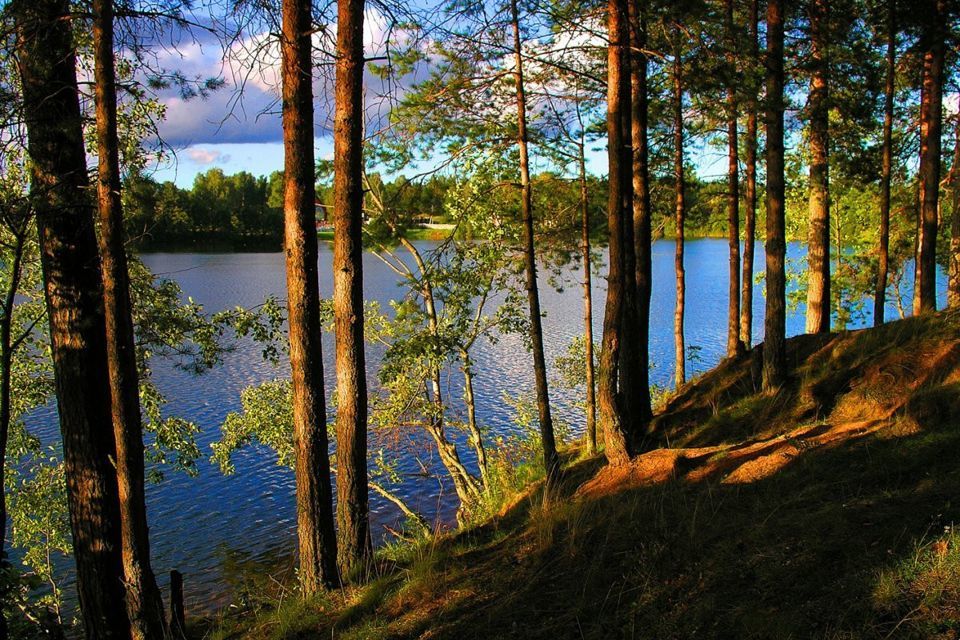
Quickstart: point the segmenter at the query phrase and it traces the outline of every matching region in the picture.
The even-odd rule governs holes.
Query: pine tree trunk
[[[337,390],[336,438],[338,554],[342,575],[346,576],[363,567],[369,560],[372,550],[369,526],[367,474],[367,395],[364,341],[363,278],[362,271],[363,133],[363,0],[339,0],[338,14],[334,141],[334,241],[333,254]]]
[[[745,150],[745,182],[744,243],[742,264],[740,320],[740,338],[747,350],[752,348],[753,302],[756,210],[757,212],[757,166],[758,144],[758,108],[757,91],[751,91],[748,97]],[[750,64],[752,73],[758,71],[760,65],[758,29],[759,17],[759,0],[750,0],[750,39],[751,43]]]
[[[830,331],[831,300],[830,289],[830,213],[829,190],[829,138],[828,69],[827,48],[829,41],[828,27],[829,9],[827,0],[812,0],[809,9],[811,37],[811,61],[812,73],[808,98],[809,124],[809,150],[811,158],[809,172],[808,280],[806,315],[806,333],[826,333]]]
[[[646,6],[640,7],[640,0],[630,0],[631,76],[630,80],[631,127],[632,155],[631,160],[633,195],[633,210],[627,214],[633,217],[637,316],[636,323],[637,358],[638,362],[635,388],[628,391],[637,396],[637,415],[631,417],[633,421],[633,451],[638,451],[647,426],[652,418],[652,407],[649,384],[649,344],[650,304],[652,291],[651,214],[648,152],[648,75],[649,61],[645,51],[647,44]]]
[[[954,117],[955,134],[954,151],[949,179],[949,184],[952,198],[951,207],[951,234],[948,273],[948,307],[955,308],[960,306],[960,113]]]
[[[517,0],[511,0],[512,21],[515,64],[518,135],[517,139],[520,156],[521,202],[526,283],[530,322],[530,335],[534,361],[534,370],[539,422],[545,469],[549,480],[554,479],[559,471],[559,460],[556,449],[549,397],[545,356],[544,352],[542,322],[537,281],[531,184],[529,168],[528,139],[526,116],[526,102]]]
[[[945,0],[929,0],[930,8],[929,22],[924,34],[923,72],[920,113],[920,160],[918,172],[920,187],[920,205],[915,280],[914,315],[936,310],[936,240],[938,225],[939,201],[939,186],[941,165],[942,95],[946,46],[944,33],[945,9]]]
[[[637,262],[633,213],[634,209],[632,128],[632,53],[630,48],[632,13],[635,9],[631,0],[625,0],[626,20],[622,23],[624,47],[620,77],[620,106],[621,138],[622,196],[621,215],[623,234],[622,239],[623,261],[623,309],[618,389],[628,442],[632,454],[637,440],[638,419],[644,414],[640,390],[647,376],[642,360],[640,340],[640,315],[637,284]]]
[[[886,75],[884,101],[884,111],[881,180],[881,200],[878,263],[878,274],[874,304],[874,326],[880,326],[884,321],[889,265],[889,235],[893,146],[892,139],[895,91],[896,55],[896,0],[888,0],[887,46],[886,61]]]
[[[284,182],[284,217],[289,336],[293,401],[297,525],[299,548],[300,580],[305,594],[309,596],[338,583],[336,553],[323,374],[318,274],[318,251],[314,206],[315,198],[314,175],[312,66],[311,51],[311,4],[306,0],[283,0],[281,45],[283,90]]]
[[[36,215],[65,467],[77,586],[83,624],[88,638],[130,638],[130,625],[123,603],[125,596],[117,477],[114,465],[116,445],[112,424],[105,323],[103,313],[103,283],[94,225],[94,209],[87,174],[69,4],[64,0],[16,0],[9,6],[17,22],[17,57],[23,95],[31,170],[31,197]]]
[[[95,95],[98,165],[97,191],[100,226],[100,249],[102,264],[108,365],[112,403],[112,418],[117,450],[116,471],[119,488],[123,561],[126,587],[126,606],[133,640],[160,639],[167,633],[163,602],[152,571],[145,500],[143,432],[139,399],[139,385],[128,271],[124,239],[117,123],[117,106],[113,43],[113,0],[93,0],[93,36],[95,67]]]
[[[743,349],[740,339],[740,247],[739,216],[739,181],[738,112],[738,105],[735,82],[736,74],[736,40],[734,16],[734,0],[726,0],[726,25],[728,41],[728,66],[729,80],[727,90],[728,187],[727,202],[728,224],[729,264],[727,356],[733,357]]]
[[[581,129],[581,140],[579,144],[579,171],[581,218],[581,250],[583,257],[584,340],[585,344],[586,398],[586,428],[588,449],[591,454],[595,454],[598,448],[596,423],[595,374],[594,365],[593,338],[592,275],[588,190],[586,169],[584,133]]]
[[[607,123],[608,143],[608,196],[607,217],[609,234],[607,287],[598,380],[598,405],[605,446],[605,454],[610,464],[626,464],[631,457],[628,420],[624,413],[618,391],[619,363],[621,356],[624,305],[623,188],[627,169],[623,162],[623,148],[625,144],[621,111],[624,106],[621,101],[624,70],[625,45],[629,37],[627,25],[628,11],[625,0],[608,0],[608,32],[609,36],[608,55]]]
[[[685,370],[685,345],[684,326],[685,304],[684,232],[686,211],[684,165],[683,91],[682,62],[682,31],[678,25],[673,35],[676,39],[672,72],[673,94],[674,156],[675,216],[676,231],[675,248],[675,264],[676,292],[674,324],[675,368],[675,385],[678,390],[686,381]]]
[[[766,130],[767,152],[766,237],[765,247],[766,259],[766,293],[765,332],[763,354],[763,389],[768,390],[779,388],[785,380],[786,370],[785,348],[786,318],[785,277],[785,199],[784,134],[784,27],[783,0],[769,0],[767,11],[767,53]]]

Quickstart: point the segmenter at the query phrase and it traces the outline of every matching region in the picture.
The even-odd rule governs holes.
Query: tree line
[[[254,176],[248,172],[225,174],[222,169],[214,168],[198,174],[189,188],[181,188],[171,181],[157,182],[145,174],[124,178],[125,233],[139,251],[162,249],[217,248],[222,250],[275,249],[282,247],[282,171],[276,171],[267,176]],[[403,213],[405,225],[411,226],[424,221],[447,223],[453,222],[445,209],[445,202],[457,185],[457,180],[445,173],[432,174],[421,180],[411,181],[401,176],[386,180],[374,172],[370,176],[396,211]],[[689,208],[687,230],[697,237],[717,237],[725,234],[726,219],[718,213],[717,203],[724,197],[724,185],[717,180],[707,181],[689,169],[690,175],[686,189]],[[551,169],[532,176],[538,196],[549,211],[552,227],[569,230],[579,227],[580,219],[572,211],[579,198],[579,183]],[[591,233],[605,243],[606,229],[601,216],[601,194],[607,190],[605,177],[590,174],[587,179]],[[325,223],[333,207],[333,185],[325,178],[329,169],[326,161],[319,161],[316,187],[318,222]],[[670,185],[661,183],[655,191],[655,209],[664,210],[670,197]],[[672,235],[672,227],[662,218],[655,226],[655,236]]]

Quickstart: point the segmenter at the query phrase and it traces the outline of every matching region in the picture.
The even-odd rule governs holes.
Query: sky
[[[187,99],[176,89],[161,90],[158,96],[165,108],[165,117],[158,125],[159,135],[169,152],[154,168],[154,178],[160,181],[170,180],[182,187],[189,187],[198,173],[217,167],[229,175],[243,170],[255,175],[266,175],[283,168],[282,132],[279,101],[279,53],[275,40],[263,35],[265,30],[251,29],[247,35],[226,48],[213,36],[202,31],[172,35],[156,49],[156,65],[166,69],[175,69],[185,78],[201,82],[208,77],[222,79],[223,88]],[[332,159],[333,144],[330,132],[333,88],[329,65],[317,69],[314,86],[315,102],[315,151],[317,159]],[[388,86],[368,66],[364,81],[368,123],[387,114],[390,104],[380,96],[390,93],[403,95],[404,86]],[[368,58],[385,54],[388,35],[386,21],[377,13],[369,9],[365,15],[365,48]],[[723,150],[709,147],[690,147],[688,156],[696,165],[701,176],[709,178],[723,174],[725,158]],[[607,169],[605,140],[599,139],[588,153],[588,170],[597,175],[605,174]],[[315,36],[315,46],[330,50],[336,27],[331,24],[329,34]],[[406,87],[425,78],[428,70],[424,65],[402,80]]]
[[[280,57],[276,40],[265,35],[263,30],[251,29],[249,33],[226,48],[211,34],[196,29],[190,34],[182,32],[159,39],[154,49],[155,67],[176,71],[188,80],[199,83],[211,77],[224,82],[220,89],[189,97],[176,88],[161,89],[157,96],[165,110],[165,116],[158,126],[159,136],[169,153],[154,167],[154,177],[159,181],[170,180],[181,186],[190,186],[196,174],[218,167],[228,174],[244,171],[257,175],[266,175],[283,168],[282,132],[279,97],[280,85]],[[330,134],[333,98],[332,67],[325,64],[315,72],[315,146],[317,159],[332,159],[333,146]],[[369,10],[365,16],[365,47],[368,58],[382,55],[387,37],[385,20]],[[364,80],[369,120],[381,117],[388,109],[378,97],[389,89],[368,65]],[[329,33],[315,35],[314,45],[329,51],[336,26],[331,24]],[[210,23],[208,19],[197,17],[198,22]]]

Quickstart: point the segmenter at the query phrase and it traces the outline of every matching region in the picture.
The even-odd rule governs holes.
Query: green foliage
[[[197,175],[190,191],[181,189],[171,182],[159,183],[135,171],[127,180],[124,192],[127,231],[140,247],[154,247],[188,245],[203,241],[206,246],[237,247],[278,246],[282,237],[283,218],[282,209],[282,173],[276,171],[268,177],[255,177],[246,171],[227,176],[219,167]]]
[[[236,471],[231,455],[240,448],[257,442],[272,449],[278,455],[277,464],[292,467],[294,462],[292,392],[289,380],[274,380],[244,389],[241,393],[241,411],[228,414],[221,428],[222,438],[211,445],[213,452],[212,460],[218,464],[223,473],[232,474]]]
[[[61,593],[58,585],[61,576],[55,574],[56,558],[71,552],[61,454],[59,447],[43,447],[29,431],[28,418],[31,411],[47,403],[53,396],[52,368],[36,248],[32,234],[25,250],[24,267],[13,317],[14,337],[10,375],[12,391],[10,437],[4,462],[12,547],[20,551],[20,560],[27,573],[12,593],[23,593],[37,610],[27,616],[37,625],[46,624],[44,610],[53,611],[60,620]],[[138,259],[130,257],[130,269],[145,446],[148,480],[160,482],[167,468],[195,474],[200,451],[196,443],[199,426],[165,411],[167,400],[152,381],[152,363],[158,358],[172,361],[178,366],[198,374],[220,363],[232,335],[249,335],[264,344],[265,353],[276,359],[283,315],[276,300],[269,300],[256,310],[236,309],[208,316],[194,301],[181,302],[182,292],[176,283],[154,277]],[[0,280],[10,277],[10,269],[0,269]],[[10,229],[0,225],[0,237]],[[1,251],[11,246],[0,241]]]

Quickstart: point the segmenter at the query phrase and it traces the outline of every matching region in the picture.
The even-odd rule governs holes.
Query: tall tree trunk
[[[143,432],[139,399],[139,385],[128,271],[124,240],[117,120],[117,105],[113,42],[113,0],[93,0],[93,38],[95,66],[95,95],[98,165],[97,191],[100,226],[100,246],[104,287],[104,303],[109,377],[112,402],[112,419],[116,442],[116,469],[120,501],[122,549],[126,589],[126,605],[133,640],[161,638],[167,633],[163,602],[152,571],[145,500]]]
[[[842,249],[843,244],[842,209],[838,204],[834,217],[835,237],[836,269],[834,273],[843,274]],[[836,297],[836,312],[839,318],[843,318],[843,298],[841,289]],[[844,324],[846,320],[841,320]]]
[[[767,151],[766,170],[767,175],[766,214],[766,291],[765,332],[763,354],[763,388],[768,391],[778,388],[784,381],[786,373],[785,342],[786,324],[785,275],[785,184],[784,151],[784,0],[769,0],[767,10],[766,136]]]
[[[880,228],[879,235],[878,275],[874,303],[874,326],[880,326],[884,321],[888,275],[889,245],[889,235],[893,146],[892,139],[895,91],[896,55],[896,0],[888,0],[886,70],[882,154],[881,193]]]
[[[954,117],[955,134],[954,151],[949,179],[949,184],[952,198],[951,207],[951,235],[948,274],[948,307],[955,308],[960,306],[960,113]]]
[[[15,350],[13,332],[13,314],[23,271],[23,257],[26,240],[26,228],[12,229],[14,237],[9,267],[9,276],[3,298],[0,320],[0,455],[0,512],[0,566],[6,565],[7,559],[5,544],[7,519],[5,482],[6,454],[12,418],[12,374],[13,356]],[[8,632],[5,618],[0,612],[0,638],[6,638]],[[4,587],[0,585],[0,599],[8,597]]]
[[[753,279],[755,247],[755,231],[757,203],[758,108],[758,101],[756,96],[759,92],[759,86],[754,84],[756,80],[753,75],[758,72],[760,68],[758,27],[759,19],[759,0],[751,0],[749,22],[751,49],[750,55],[751,87],[756,86],[756,90],[749,92],[748,99],[745,150],[745,186],[744,242],[742,266],[740,320],[740,338],[747,349],[752,348],[753,302]]]
[[[685,304],[684,232],[686,208],[685,197],[684,151],[683,104],[682,49],[682,31],[678,24],[673,35],[676,38],[672,74],[673,91],[674,157],[675,216],[676,231],[675,246],[675,263],[676,293],[674,323],[675,369],[675,385],[678,390],[685,382],[685,345],[684,326]]]
[[[923,73],[920,113],[920,160],[918,172],[920,187],[920,207],[915,278],[914,315],[936,310],[936,240],[938,225],[939,187],[941,162],[942,94],[944,76],[945,46],[944,23],[946,19],[946,0],[927,0],[930,6],[928,20],[923,37],[924,42]]]
[[[607,86],[608,182],[608,196],[607,217],[609,234],[607,291],[605,305],[598,385],[598,406],[605,445],[605,454],[610,464],[623,464],[629,462],[631,454],[629,416],[625,415],[618,389],[619,367],[622,343],[624,306],[624,272],[623,221],[624,183],[627,170],[623,162],[624,134],[622,124],[622,86],[625,81],[624,62],[626,45],[629,41],[628,22],[628,9],[626,0],[608,0],[608,77]]]
[[[284,217],[289,337],[293,401],[297,526],[299,545],[300,580],[305,594],[309,596],[337,583],[336,541],[333,513],[323,374],[318,274],[318,251],[315,221],[312,66],[310,36],[312,32],[311,5],[308,0],[283,0],[281,41],[283,92],[284,182]]]
[[[31,169],[31,196],[36,214],[67,483],[67,495],[77,572],[76,580],[83,623],[88,638],[130,638],[130,624],[123,603],[125,596],[117,476],[114,466],[116,443],[111,420],[111,402],[103,305],[103,286],[83,139],[69,3],[64,0],[16,0],[10,5],[17,22],[17,58],[23,94]]]
[[[618,389],[631,452],[635,453],[636,447],[638,420],[644,413],[640,389],[647,377],[646,369],[642,365],[639,324],[641,313],[639,305],[636,275],[637,263],[633,214],[634,209],[632,127],[632,55],[630,47],[632,14],[637,8],[631,0],[625,0],[626,17],[622,25],[624,45],[619,89],[620,95],[621,139],[623,143],[620,162],[622,167],[621,205],[623,264],[623,309]]]
[[[338,13],[334,145],[334,308],[336,347],[337,405],[336,428],[338,557],[344,577],[364,566],[372,552],[369,524],[367,473],[367,395],[365,362],[362,258],[363,154],[363,22],[364,0],[338,0]]]
[[[742,343],[740,338],[740,253],[739,210],[739,157],[738,134],[738,105],[736,89],[736,39],[734,15],[734,0],[726,0],[726,26],[728,42],[728,71],[729,75],[727,93],[728,188],[727,200],[729,257],[728,320],[727,355],[732,357],[742,350]]]
[[[518,131],[517,139],[520,157],[521,199],[526,287],[529,307],[530,325],[530,335],[534,361],[534,371],[540,432],[546,473],[549,480],[554,478],[559,470],[559,460],[556,449],[549,397],[543,341],[542,321],[537,282],[531,184],[529,168],[528,139],[526,116],[526,101],[519,19],[517,0],[511,0],[511,4],[515,66]]]
[[[648,151],[648,73],[649,61],[645,52],[647,44],[646,4],[640,6],[640,0],[630,0],[629,12],[630,22],[631,63],[630,68],[631,139],[633,152],[630,163],[633,192],[633,210],[627,214],[633,217],[637,319],[635,326],[638,364],[635,388],[627,391],[637,396],[636,409],[638,413],[633,417],[634,451],[639,450],[642,438],[652,417],[652,407],[649,384],[649,343],[650,305],[652,289],[651,216]]]
[[[812,72],[808,97],[809,125],[809,149],[811,157],[809,176],[808,278],[806,310],[806,332],[812,334],[830,332],[831,299],[830,288],[830,213],[829,190],[829,120],[828,87],[829,63],[827,59],[829,7],[827,0],[811,0],[809,7],[809,16],[811,35],[811,62]]]
[[[581,249],[583,257],[583,271],[584,327],[586,385],[586,428],[588,448],[591,454],[596,454],[597,447],[595,383],[593,344],[592,269],[588,191],[585,152],[585,133],[581,126],[581,138],[578,146],[581,219]]]

